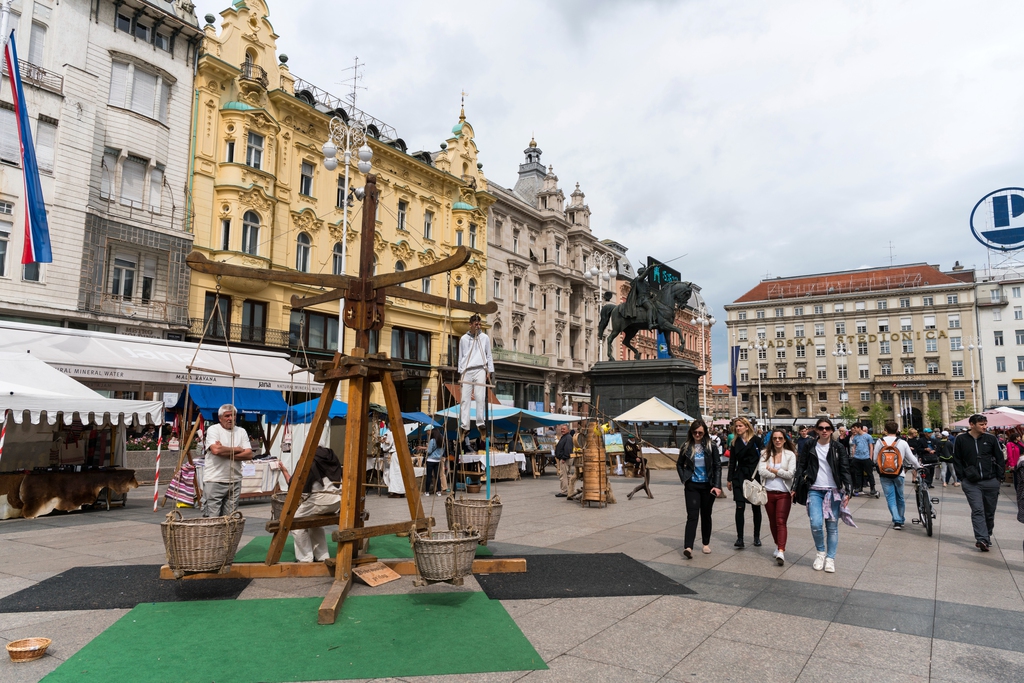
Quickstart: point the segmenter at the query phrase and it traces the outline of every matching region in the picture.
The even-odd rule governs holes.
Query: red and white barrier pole
[[[158,509],[159,479],[160,473],[160,462],[162,442],[162,434],[163,424],[161,424],[158,430],[158,445],[156,459],[154,481],[153,506],[153,510],[155,513]]]
[[[0,458],[2,458],[3,450],[3,446],[6,434],[7,423],[8,419],[9,411],[5,411],[4,416],[3,424],[0,428]]]

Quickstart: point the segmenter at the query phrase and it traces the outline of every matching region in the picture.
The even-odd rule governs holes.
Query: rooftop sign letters
[[[1024,188],[1009,187],[1000,189],[988,194],[977,203],[971,213],[970,226],[975,238],[986,247],[1006,252],[1024,248]]]

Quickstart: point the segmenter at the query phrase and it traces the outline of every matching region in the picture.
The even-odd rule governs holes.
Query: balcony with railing
[[[136,323],[149,322],[165,323],[173,325],[183,325],[187,319],[187,308],[184,304],[172,303],[139,297],[128,297],[102,292],[90,293],[86,298],[85,310],[99,314],[126,318]]]
[[[495,362],[507,362],[538,367],[548,367],[550,362],[549,358],[545,356],[533,354],[502,348],[493,348],[492,355]]]
[[[61,95],[63,86],[63,77],[24,60],[19,59],[19,70],[23,83],[31,85],[47,90],[56,94]],[[6,60],[2,60],[2,72],[4,76],[9,76]]]
[[[989,297],[985,297],[981,296],[977,298],[977,307],[995,307],[1006,306],[1009,302],[1007,297],[1002,293],[994,293]]]
[[[252,62],[246,61],[240,67],[241,71],[240,80],[258,83],[265,89],[269,87],[269,79],[266,70]]]
[[[289,331],[267,328],[236,324],[227,325],[227,342],[279,349],[288,349],[290,345]],[[205,331],[205,339],[212,341],[225,341],[225,326],[214,320]],[[202,318],[190,318],[189,336],[197,339],[203,335],[206,324],[206,320]]]

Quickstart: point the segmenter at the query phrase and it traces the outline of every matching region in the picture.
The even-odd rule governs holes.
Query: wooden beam
[[[351,571],[348,580],[336,579],[324,599],[318,611],[318,624],[323,625],[327,625],[335,623],[342,604],[352,585]]]
[[[403,522],[351,529],[339,530],[333,533],[332,538],[335,542],[351,541],[394,534],[402,532],[407,532],[414,523],[417,529],[425,529],[435,524],[434,517],[417,519],[413,522]]]
[[[381,289],[407,282],[415,281],[433,275],[444,273],[460,267],[469,261],[470,253],[466,246],[459,246],[451,256],[443,258],[432,264],[405,271],[375,275],[371,276],[371,285],[373,289]]]
[[[228,573],[204,573],[188,574],[181,580],[197,580],[243,578],[303,578],[331,576],[331,569],[323,562],[300,563],[296,562],[284,562],[270,566],[260,563],[234,563]],[[523,573],[527,570],[527,558],[488,558],[474,560],[472,569],[474,574]],[[410,559],[399,559],[395,560],[380,560],[387,566],[400,574],[408,576],[416,575],[414,561]],[[167,564],[160,568],[160,580],[175,580],[174,574]]]
[[[472,573],[479,574],[525,573],[527,569],[527,560],[523,558],[496,558],[492,559],[475,559],[472,566]],[[383,560],[384,564],[401,575],[416,575],[415,562],[411,559],[404,560]]]
[[[381,384],[383,391],[395,448],[395,457],[399,457],[399,463],[411,519],[417,520],[423,517],[422,503],[416,483],[414,468],[402,419],[400,405],[395,384],[390,374],[384,373],[381,378]]]
[[[305,529],[337,525],[338,519],[335,514],[328,514],[324,515],[316,515],[300,517],[295,517],[290,526],[290,530]],[[280,520],[269,520],[265,526],[265,530],[269,533],[275,534],[280,528]]]
[[[405,299],[459,310],[482,314],[492,314],[497,312],[498,308],[497,303],[492,301],[484,304],[458,301],[393,285],[385,288],[385,292],[388,297]],[[313,296],[301,297],[294,294],[291,299],[292,309],[297,310],[345,298],[346,292],[342,290],[332,290]]]
[[[186,263],[192,270],[208,274],[274,282],[332,288],[343,290],[349,287],[355,278],[344,275],[305,273],[292,270],[275,270],[249,267],[214,261],[197,251],[191,251],[186,258]]]

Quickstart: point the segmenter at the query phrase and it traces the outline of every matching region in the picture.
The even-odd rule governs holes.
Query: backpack
[[[902,475],[903,469],[903,457],[897,445],[898,438],[889,444],[883,440],[882,445],[876,457],[878,471],[881,476],[894,477]]]

